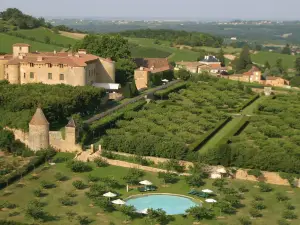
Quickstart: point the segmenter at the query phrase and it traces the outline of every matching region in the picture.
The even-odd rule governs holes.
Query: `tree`
[[[173,220],[173,217],[169,215],[167,215],[165,211],[161,209],[156,209],[158,210],[153,209],[149,208],[151,209],[148,209],[147,214],[148,212],[148,217],[151,221],[155,221],[157,223],[162,224],[160,225],[168,224],[169,221]]]
[[[238,219],[241,225],[251,225],[252,224],[251,220],[247,217],[239,217]]]
[[[167,172],[159,172],[158,175],[159,178],[163,180],[165,184],[168,183],[172,184],[177,183],[179,179],[178,180],[178,175],[173,173]]]
[[[204,185],[205,183],[202,178],[201,174],[192,174],[191,176],[187,176],[186,179],[187,184],[192,187],[199,187]]]
[[[300,57],[297,57],[295,63],[295,65],[296,75],[300,75]]]
[[[283,48],[282,53],[283,54],[291,55],[291,50],[289,44],[285,44],[287,45]]]
[[[122,178],[128,183],[131,184],[137,184],[141,178],[142,177],[144,176],[144,172],[140,170],[134,168],[130,168],[132,169],[129,169],[127,175]]]
[[[97,205],[99,207],[104,211],[108,212],[112,212],[114,209],[114,207],[111,202],[108,198],[100,197],[98,199],[97,197],[94,201],[96,206]]]
[[[86,35],[83,40],[77,42],[73,47],[74,52],[79,50],[77,49],[86,49],[89,53],[105,58],[110,58],[115,61],[119,61],[121,59],[130,59],[131,53],[129,48],[129,44],[127,40],[119,35],[104,35],[100,36],[94,35]]]
[[[284,73],[283,63],[282,65],[283,61],[280,57],[279,59],[276,60],[276,67],[281,75],[282,74]]]
[[[194,206],[196,207],[192,207],[186,210],[186,213],[190,214],[193,217],[198,220],[207,219],[212,219],[216,216],[215,215],[211,209],[208,209],[202,206],[201,207],[199,206]]]
[[[221,63],[221,66],[224,67],[225,67],[225,61],[224,52],[222,48],[221,48],[217,56],[217,57]]]
[[[127,58],[120,58],[116,63],[116,83],[119,83],[123,85],[127,82],[131,82],[133,79],[134,70],[138,67],[137,66],[131,59]]]
[[[47,44],[50,44],[50,37],[49,36],[45,36],[44,38],[44,42]]]
[[[264,65],[265,70],[266,69],[270,69],[271,67],[268,61],[266,61]]]
[[[241,71],[246,69],[248,65],[251,65],[252,63],[250,55],[250,50],[248,46],[246,45],[245,45],[242,50],[238,59],[236,63],[236,69],[237,71]]]
[[[222,201],[218,201],[216,204],[216,207],[220,209],[220,212],[222,212],[226,214],[235,214],[236,212],[236,208],[233,207],[230,202],[224,201],[220,200]]]
[[[249,174],[247,175],[252,175],[256,177],[257,179],[261,177],[263,175],[261,171],[258,169],[252,169],[247,172]]]
[[[120,211],[130,220],[132,220],[136,214],[136,210],[134,206],[128,205],[124,205],[120,207]]]
[[[178,78],[182,79],[183,80],[187,80],[191,77],[191,73],[189,71],[182,69],[178,70],[180,71],[175,72],[175,76]]]

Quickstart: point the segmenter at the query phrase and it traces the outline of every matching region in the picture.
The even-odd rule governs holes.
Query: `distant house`
[[[228,75],[221,75],[221,77],[226,78],[232,80],[234,80],[243,82],[247,82],[254,83],[252,82],[260,83],[261,81],[261,75],[262,75],[260,70],[256,66],[252,66],[252,68],[248,71],[242,74],[235,74],[227,76]]]
[[[134,77],[136,86],[138,90],[147,88],[149,85],[150,79],[152,74],[164,72],[173,70],[173,68],[169,63],[167,58],[137,58],[133,60],[135,61],[135,62],[138,67],[134,72]]]
[[[284,79],[280,77],[271,76],[267,76],[266,80],[262,80],[261,83],[261,84],[269,86],[280,87],[289,86],[290,84],[290,82],[289,81]]]
[[[221,66],[221,62],[214,56],[204,56],[206,57],[202,60],[197,62],[177,62],[176,65],[175,70],[184,69],[191,72],[191,73],[195,73],[208,72],[214,74],[219,74],[223,72],[227,71],[227,68]]]

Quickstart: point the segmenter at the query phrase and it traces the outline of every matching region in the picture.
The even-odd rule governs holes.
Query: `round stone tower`
[[[29,148],[35,151],[48,148],[49,146],[49,124],[41,108],[37,108],[37,109],[29,124]]]

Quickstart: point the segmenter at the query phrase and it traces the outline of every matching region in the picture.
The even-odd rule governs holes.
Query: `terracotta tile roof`
[[[250,76],[254,74],[254,72],[260,72],[259,68],[255,67],[257,66],[252,66],[252,68],[248,71],[242,74],[247,75],[249,75]]]
[[[78,67],[83,67],[87,65],[87,63],[91,62],[100,58],[96,56],[89,54],[79,54],[71,55],[68,53],[62,52],[64,53],[58,52],[60,53],[48,52],[44,52],[42,53],[32,53],[24,54],[26,55],[22,58],[14,58],[8,61],[7,65],[13,65],[21,63],[25,63],[46,64],[48,63],[53,64],[64,64],[69,66]],[[41,59],[41,61],[38,60]]]
[[[14,56],[7,54],[3,55],[0,55],[0,60],[7,60],[12,58]]]
[[[31,46],[30,45],[25,43],[16,43],[12,45],[14,46],[27,47]]]
[[[30,125],[49,125],[49,124],[41,108],[37,108],[37,109],[30,122]]]
[[[153,72],[160,72],[173,69],[171,65],[169,63],[167,58],[135,58],[134,61],[137,65],[139,67],[144,67],[144,71],[145,70]]]
[[[176,65],[180,65],[188,67],[195,67],[205,65],[199,62],[186,62],[182,61],[184,62],[176,62]]]
[[[282,79],[284,78],[272,76],[268,76],[267,75],[266,80],[275,80]]]

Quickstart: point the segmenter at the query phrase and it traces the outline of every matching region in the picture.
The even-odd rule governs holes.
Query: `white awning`
[[[107,90],[116,90],[120,89],[121,85],[117,83],[93,83],[93,85],[94,87],[103,88]]]

